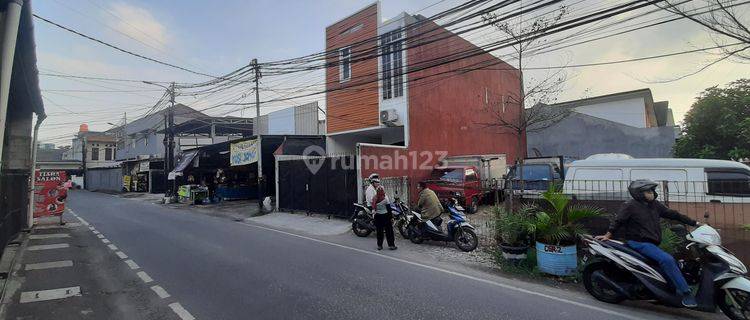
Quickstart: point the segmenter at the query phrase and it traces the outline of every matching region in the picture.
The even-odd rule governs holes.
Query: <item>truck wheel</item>
[[[473,197],[471,201],[467,208],[467,213],[472,214],[476,213],[478,210],[478,208],[479,202],[477,197]]]

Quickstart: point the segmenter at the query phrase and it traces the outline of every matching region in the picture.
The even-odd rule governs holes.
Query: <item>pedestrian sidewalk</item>
[[[323,216],[317,215],[294,214],[285,212],[274,212],[261,216],[247,218],[246,221],[254,222],[272,227],[276,227],[286,229],[292,231],[296,231],[310,235],[319,236],[338,235],[351,232],[351,222],[346,220],[333,218],[329,219]]]
[[[124,254],[92,226],[66,212],[66,225],[59,225],[59,218],[41,219],[21,244],[3,293],[0,309],[0,319],[54,319],[58,320],[77,319],[181,319],[164,300],[149,288],[153,283],[146,285],[123,259]]]

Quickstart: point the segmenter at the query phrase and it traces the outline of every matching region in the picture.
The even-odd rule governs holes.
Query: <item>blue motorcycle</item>
[[[447,224],[445,232],[441,226],[443,220],[439,217],[429,220],[423,219],[420,214],[416,212],[412,212],[407,229],[410,241],[416,244],[420,244],[426,240],[450,242],[455,242],[459,249],[465,252],[469,252],[475,250],[478,245],[478,238],[475,232],[475,228],[467,222],[463,207],[462,208],[455,197],[450,199],[447,205],[451,220]]]

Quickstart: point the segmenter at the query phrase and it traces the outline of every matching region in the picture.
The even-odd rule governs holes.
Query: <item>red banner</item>
[[[47,216],[62,216],[65,206],[65,200],[67,196],[67,190],[65,183],[67,179],[66,171],[41,171],[37,170],[35,174],[35,197],[34,216],[35,218]]]

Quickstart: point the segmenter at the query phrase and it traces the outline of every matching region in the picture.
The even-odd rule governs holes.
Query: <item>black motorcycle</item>
[[[368,237],[375,229],[374,220],[374,216],[372,210],[367,206],[362,204],[354,203],[354,212],[350,218],[350,221],[352,221],[352,230],[354,234],[360,237]]]

